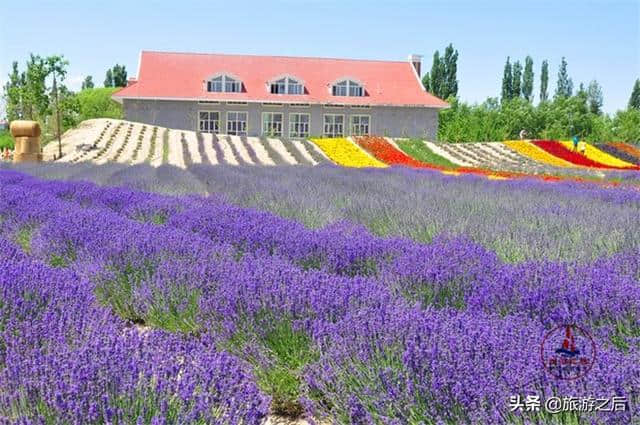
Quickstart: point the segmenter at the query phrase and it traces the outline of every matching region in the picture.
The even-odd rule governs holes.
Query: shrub
[[[79,104],[80,121],[95,118],[106,118],[123,119],[122,106],[111,99],[111,95],[120,88],[94,88],[80,91],[76,96]]]

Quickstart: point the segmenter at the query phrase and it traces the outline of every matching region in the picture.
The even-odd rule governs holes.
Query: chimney
[[[126,87],[128,87],[136,83],[137,81],[138,80],[134,77],[129,77],[127,81],[127,83]]]
[[[415,54],[411,54],[408,58],[409,61],[413,66],[419,78],[421,77],[421,65],[422,55]]]

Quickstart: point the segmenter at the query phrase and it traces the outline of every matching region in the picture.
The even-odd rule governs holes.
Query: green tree
[[[516,61],[513,66],[512,73],[512,97],[517,98],[521,96],[521,92],[522,70],[522,66],[519,61]]]
[[[588,103],[590,112],[597,115],[602,115],[603,95],[602,90],[600,86],[596,80],[592,80],[589,84],[587,91]]]
[[[430,77],[430,75],[428,71],[423,77],[422,79],[422,83],[426,91],[431,92]]]
[[[561,63],[559,68],[558,75],[557,85],[555,95],[557,97],[571,97],[573,90],[573,83],[571,79],[568,74],[567,67],[567,63],[565,57],[562,57]]]
[[[531,57],[527,56],[525,59],[525,63],[523,76],[522,83],[522,94],[524,98],[528,101],[532,101],[534,80],[533,61]]]
[[[543,60],[541,67],[541,75],[540,98],[540,102],[544,102],[548,100],[548,81],[549,77],[548,68],[548,64],[547,60]]]
[[[443,88],[444,84],[444,65],[440,58],[439,52],[437,49],[434,54],[433,59],[432,68],[430,74],[430,81],[431,93],[438,97],[442,97]]]
[[[633,109],[640,110],[640,79],[636,79],[632,92],[628,105],[628,109]]]
[[[117,64],[112,68],[113,84],[114,87],[125,87],[127,84],[127,74],[125,66]]]
[[[49,57],[46,59],[47,75],[51,75],[53,79],[53,83],[51,91],[55,103],[56,121],[56,134],[58,141],[58,158],[62,157],[61,140],[61,111],[57,83],[58,79],[62,82],[66,76],[66,69],[69,63],[63,56],[54,55]]]
[[[443,63],[444,67],[443,74],[444,72],[444,88],[441,94],[442,99],[446,99],[452,96],[456,97],[458,92],[457,65],[458,51],[454,49],[453,45],[450,43],[445,50]]]
[[[513,96],[512,68],[510,62],[510,58],[508,57],[504,67],[502,86],[501,100],[504,101],[510,100]]]
[[[11,121],[23,117],[23,106],[24,74],[21,75],[18,68],[18,62],[14,61],[12,64],[12,71],[8,76],[8,80],[4,87],[4,91],[3,98],[5,99],[7,120]]]
[[[90,76],[85,77],[81,87],[82,90],[94,88],[94,84],[92,80],[92,76],[88,75]]]
[[[30,58],[27,62],[27,68],[24,77],[22,96],[23,104],[23,118],[31,120],[45,120],[49,106],[49,100],[46,87],[45,80],[49,73],[46,61],[38,55],[30,54]]]
[[[118,88],[95,88],[82,90],[75,96],[78,103],[78,121],[82,121],[95,118],[107,118],[122,119],[123,117],[121,105],[113,100],[111,96]]]
[[[625,111],[618,111],[613,120],[613,130],[615,139],[638,144],[640,141],[640,110],[635,108],[630,108]]]
[[[106,74],[104,82],[104,87],[114,87],[114,82],[111,68],[106,71]]]

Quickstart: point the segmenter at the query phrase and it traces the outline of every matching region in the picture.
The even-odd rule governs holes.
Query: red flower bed
[[[400,165],[417,168],[424,168],[442,170],[446,168],[418,161],[397,149],[382,137],[376,136],[365,136],[363,137],[355,137],[356,142],[363,148],[370,153],[377,159],[389,165]]]
[[[537,140],[532,143],[551,154],[574,164],[579,165],[596,168],[606,168],[604,169],[617,168],[605,165],[587,158],[579,153],[571,151],[558,142],[549,140]]]

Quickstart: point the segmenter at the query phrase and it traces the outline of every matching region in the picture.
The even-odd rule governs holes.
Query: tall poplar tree
[[[630,109],[635,109],[640,110],[640,79],[636,79],[632,92],[629,102],[628,107]]]
[[[543,60],[541,67],[541,75],[540,98],[540,102],[544,102],[548,100],[548,81],[549,77],[548,68],[548,60]]]
[[[503,77],[502,84],[502,90],[501,97],[502,101],[510,100],[513,96],[512,75],[512,68],[510,62],[510,58],[508,57],[504,67]]]
[[[602,114],[603,99],[603,95],[602,90],[600,86],[596,80],[592,80],[589,85],[587,89],[587,96],[589,108],[590,112],[598,115]]]
[[[458,91],[457,68],[458,51],[454,49],[452,44],[450,43],[445,50],[443,63],[444,67],[443,71],[444,75],[444,80],[443,89],[441,95],[443,99],[449,98],[451,96],[456,97]]]
[[[516,61],[513,66],[512,75],[512,98],[519,98],[521,95],[522,68],[521,62]]]
[[[432,66],[430,74],[430,81],[431,93],[439,97],[441,97],[442,90],[444,82],[444,70],[443,63],[441,60],[440,55],[437,49],[435,53],[434,53]]]
[[[565,57],[562,57],[561,63],[559,68],[558,75],[557,85],[555,95],[557,97],[563,97],[567,98],[571,96],[573,92],[573,83],[571,79],[568,74],[567,67],[567,63]]]
[[[522,95],[527,101],[531,101],[533,96],[534,73],[533,70],[533,59],[528,55],[525,59],[525,64],[522,83]]]

